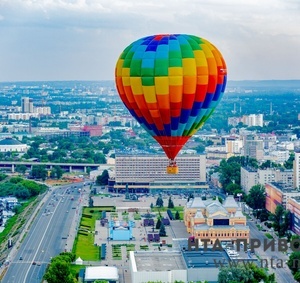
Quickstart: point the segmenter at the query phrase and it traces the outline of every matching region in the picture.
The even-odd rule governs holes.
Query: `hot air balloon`
[[[227,73],[226,64],[219,50],[207,40],[193,35],[183,34],[159,34],[141,38],[127,46],[121,54],[116,64],[115,73],[116,86],[121,99],[131,114],[140,124],[160,145],[169,159],[169,163],[166,173],[177,174],[178,170],[175,159],[181,149],[192,135],[199,130],[214,111],[224,93],[227,79]]]

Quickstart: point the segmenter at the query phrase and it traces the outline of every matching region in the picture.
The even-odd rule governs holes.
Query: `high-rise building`
[[[263,114],[252,114],[248,115],[244,115],[242,118],[243,125],[244,124],[248,126],[258,126],[263,127]]]
[[[295,150],[295,157],[293,165],[294,177],[294,187],[300,189],[300,149],[296,149],[298,150]]]
[[[246,135],[244,138],[244,156],[248,156],[256,159],[259,160],[263,159],[264,154],[263,147],[263,140],[259,139],[254,135]]]
[[[206,183],[206,155],[181,155],[176,158],[176,161],[179,168],[179,173],[175,175],[166,174],[166,168],[169,163],[168,159],[162,155],[127,155],[116,155],[115,162],[115,178],[109,180],[108,187],[109,191],[123,193],[127,190],[130,192],[148,192],[151,190],[170,190],[168,191],[207,189],[208,187]]]
[[[28,97],[22,97],[21,102],[22,113],[32,113],[34,112],[33,105],[33,99]]]

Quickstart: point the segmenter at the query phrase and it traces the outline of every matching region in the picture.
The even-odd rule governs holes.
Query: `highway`
[[[10,263],[7,271],[0,283],[40,283],[47,267],[52,257],[56,256],[65,249],[73,220],[78,217],[81,200],[81,192],[77,189],[83,185],[70,185],[61,187],[53,188],[51,194],[38,212],[20,245],[14,258],[9,259]],[[73,188],[75,186],[78,188]]]

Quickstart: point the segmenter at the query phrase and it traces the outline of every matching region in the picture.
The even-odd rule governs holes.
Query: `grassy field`
[[[78,233],[74,243],[73,251],[76,255],[76,258],[80,257],[86,261],[96,261],[100,260],[101,256],[101,248],[94,245],[94,239],[95,221],[100,218],[100,214],[105,209],[94,207],[96,208],[84,208],[80,224]]]
[[[160,212],[158,211],[164,212],[168,210],[169,208],[167,207],[154,207],[150,210],[153,212]],[[184,207],[182,206],[175,206],[175,207],[170,209],[173,213],[174,210],[176,213],[176,210],[179,211],[179,212],[184,210]]]

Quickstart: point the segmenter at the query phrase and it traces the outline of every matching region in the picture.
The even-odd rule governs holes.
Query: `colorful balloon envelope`
[[[116,86],[121,99],[131,114],[152,137],[160,144],[170,161],[167,173],[177,173],[178,169],[176,165],[175,158],[190,137],[199,130],[214,111],[225,90],[227,75],[226,63],[218,49],[207,40],[193,35],[181,34],[161,34],[144,37],[134,42],[124,49],[116,64],[115,75]]]

